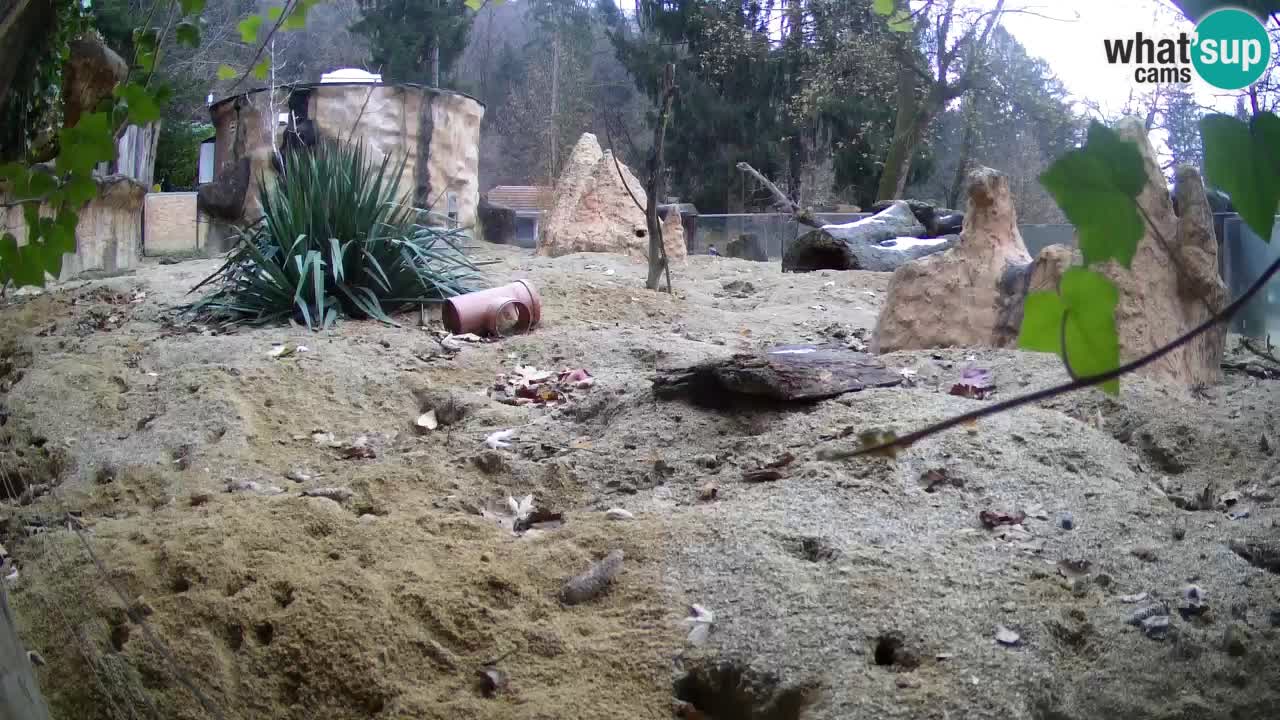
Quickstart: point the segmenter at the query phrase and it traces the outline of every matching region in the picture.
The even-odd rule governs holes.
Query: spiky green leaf
[[[219,80],[226,81],[234,80],[239,75],[239,71],[235,68],[226,64],[219,65],[217,72],[217,77]]]

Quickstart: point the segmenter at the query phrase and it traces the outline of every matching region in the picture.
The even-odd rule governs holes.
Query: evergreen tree
[[[444,83],[466,46],[474,15],[461,0],[375,0],[362,8],[362,18],[352,27],[353,31],[368,38],[374,68],[381,72],[385,81],[434,84],[437,58],[439,76]]]

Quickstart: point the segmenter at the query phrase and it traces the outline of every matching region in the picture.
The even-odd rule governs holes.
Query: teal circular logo
[[[1270,39],[1263,23],[1250,12],[1227,7],[1208,14],[1197,24],[1192,57],[1193,65],[1201,78],[1214,87],[1225,90],[1239,90],[1257,82],[1266,70],[1272,54]]]

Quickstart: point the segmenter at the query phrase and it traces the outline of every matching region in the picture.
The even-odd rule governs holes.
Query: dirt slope
[[[49,663],[39,672],[58,718],[210,718],[184,680],[227,718],[664,718],[677,694],[714,718],[1262,718],[1280,702],[1280,578],[1229,549],[1280,540],[1274,497],[1280,490],[1272,417],[1278,386],[1240,373],[1196,398],[1134,380],[1117,400],[1085,392],[928,440],[896,459],[824,461],[823,449],[846,446],[865,428],[910,429],[984,402],[945,394],[966,363],[992,369],[1002,397],[1062,380],[1054,358],[1009,352],[940,351],[889,355],[885,362],[912,370],[911,387],[870,390],[805,407],[716,412],[651,397],[653,370],[783,342],[849,340],[873,324],[888,277],[864,272],[783,275],[772,265],[700,256],[675,269],[676,297],[646,292],[641,262],[608,254],[537,258],[518,250],[485,245],[496,278],[529,277],[542,289],[544,326],[527,336],[447,352],[408,315],[403,328],[347,321],[328,334],[278,327],[218,336],[168,324],[161,313],[215,266],[210,261],[148,267],[132,277],[90,283],[12,302],[0,312],[7,421],[0,430],[7,478],[36,486],[26,505],[6,507],[2,540],[21,570],[11,590],[29,642]],[[560,411],[500,404],[485,396],[497,377],[522,364],[548,370],[587,368],[597,380]],[[565,525],[517,537],[475,510],[510,493],[565,513]],[[615,548],[624,550],[626,565],[609,593],[569,608],[555,598],[563,582]],[[460,421],[424,435],[415,433],[416,393],[466,409]],[[1173,616],[1161,641],[1125,623],[1136,607],[1167,600]],[[65,509],[79,514],[116,593],[57,517]],[[716,620],[705,647],[686,645],[688,604],[712,609]],[[981,510],[1031,511],[1021,533],[987,531],[977,519]],[[796,457],[776,483],[744,483],[741,474],[790,452]],[[484,697],[475,671],[493,661],[511,680],[494,698]],[[1188,584],[1202,590],[1210,608],[1186,620],[1177,612]],[[122,594],[172,655],[159,651],[125,611]],[[515,428],[511,449],[487,449],[482,442],[494,431]],[[342,502],[301,494],[325,486],[351,490]],[[344,458],[344,449],[362,435],[375,457]],[[1215,501],[1205,510],[1180,509],[1208,486]],[[273,359],[275,341],[306,345],[309,351]],[[951,481],[928,492],[920,477],[943,468]],[[995,642],[999,625],[1020,635],[1013,648]],[[1059,571],[1061,560],[1089,562],[1086,573]],[[618,506],[636,519],[608,521],[603,512]],[[717,485],[717,499],[700,499],[708,482]],[[58,477],[57,493],[37,492]]]

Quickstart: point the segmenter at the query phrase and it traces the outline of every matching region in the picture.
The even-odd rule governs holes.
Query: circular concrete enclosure
[[[226,251],[236,227],[255,220],[262,214],[257,192],[261,181],[271,182],[277,175],[276,148],[285,153],[311,146],[324,139],[351,139],[364,144],[376,162],[389,155],[394,164],[404,157],[405,167],[399,186],[404,202],[434,212],[425,223],[466,227],[474,225],[479,198],[478,147],[484,104],[464,94],[416,85],[372,83],[327,83],[254,90],[218,101],[209,108],[215,130],[214,180],[199,188],[199,207],[210,220],[209,251]]]

